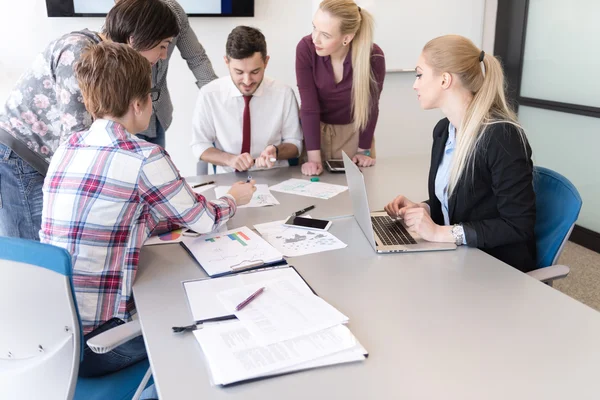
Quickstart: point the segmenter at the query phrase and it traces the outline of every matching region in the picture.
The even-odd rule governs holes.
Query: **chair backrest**
[[[81,330],[78,313],[72,290],[71,277],[71,257],[64,249],[23,239],[0,237],[0,314],[2,318],[2,329],[0,329],[0,390],[3,398],[12,399],[72,399],[76,385],[81,351]]]
[[[582,200],[576,188],[570,181],[560,174],[547,168],[535,166],[533,183],[536,196],[536,220],[535,231],[537,247],[537,268],[544,268],[555,264],[568,238],[579,215],[582,205]]]

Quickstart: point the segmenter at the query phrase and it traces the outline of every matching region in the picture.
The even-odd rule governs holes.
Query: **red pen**
[[[239,304],[237,305],[236,310],[236,311],[240,311],[261,294],[265,289],[265,287],[262,287],[255,292]]]

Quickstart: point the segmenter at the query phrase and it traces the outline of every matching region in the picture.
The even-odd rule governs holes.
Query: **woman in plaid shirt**
[[[211,203],[202,196],[194,193],[182,177],[163,148],[133,136],[147,128],[152,114],[152,100],[156,100],[160,93],[151,88],[151,66],[144,57],[127,45],[103,42],[86,51],[74,68],[86,108],[95,120],[89,129],[72,135],[53,155],[44,184],[41,241],[67,249],[72,256],[74,289],[86,339],[106,328],[106,322],[120,324],[120,320],[130,320],[135,311],[132,293],[132,284],[137,270],[140,248],[160,222],[166,221],[168,225],[182,225],[199,232],[209,232],[216,229],[234,215],[237,205],[247,204],[255,190],[254,181],[235,183],[227,195]],[[84,360],[80,367],[80,376],[96,376],[116,371],[146,357],[142,336],[138,337],[104,355],[95,354],[86,347]]]

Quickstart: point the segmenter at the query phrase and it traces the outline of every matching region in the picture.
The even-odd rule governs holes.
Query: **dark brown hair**
[[[123,117],[127,112],[130,104],[133,100],[140,99],[144,101],[149,101],[149,92],[151,88],[151,67],[149,62],[139,53],[127,45],[118,43],[102,42],[102,43],[90,46],[82,55],[74,68],[86,108],[94,118],[98,119],[108,115],[118,118]]]
[[[169,6],[160,0],[119,0],[111,9],[107,15],[103,29],[103,33],[111,40],[118,43],[129,43],[136,51],[143,51],[151,49],[157,46],[162,40],[179,35],[179,25],[176,16]]]
[[[228,58],[238,59],[239,60],[251,57],[257,52],[260,52],[263,60],[266,60],[267,54],[267,47],[265,37],[258,29],[246,26],[238,26],[232,30],[228,37],[226,44],[226,54]]]

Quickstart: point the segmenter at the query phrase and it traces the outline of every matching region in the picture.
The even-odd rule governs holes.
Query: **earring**
[[[346,46],[348,44],[347,41],[343,41],[343,46]]]

